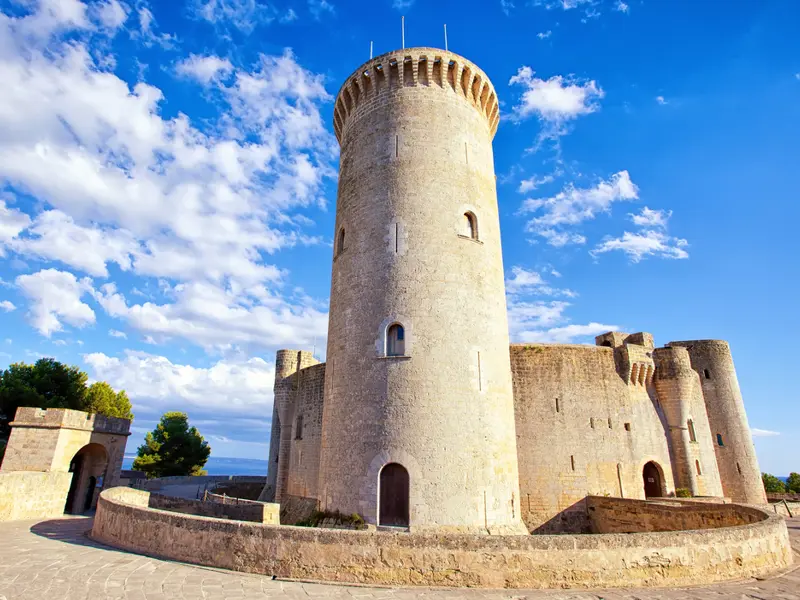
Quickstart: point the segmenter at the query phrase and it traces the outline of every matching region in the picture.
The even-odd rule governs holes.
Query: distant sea
[[[267,476],[268,460],[225,457],[216,457],[212,456],[208,460],[204,468],[210,475],[242,475]],[[122,469],[132,469],[132,465],[135,455],[126,455],[123,460]]]

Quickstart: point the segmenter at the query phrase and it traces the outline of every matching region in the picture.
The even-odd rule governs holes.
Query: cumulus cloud
[[[653,210],[645,206],[639,214],[630,214],[628,215],[634,224],[641,227],[666,228],[669,220],[672,215],[672,211],[657,210]]]
[[[554,181],[556,175],[551,174],[541,177],[535,176],[521,181],[518,190],[521,193],[525,193],[536,190],[540,186]]]
[[[690,256],[685,249],[688,245],[688,240],[671,237],[660,231],[647,230],[641,232],[633,233],[625,231],[621,237],[606,239],[590,252],[593,256],[612,251],[622,251],[629,257],[632,262],[639,262],[647,256],[656,256],[674,259],[685,259]]]
[[[582,81],[572,77],[554,76],[546,80],[536,77],[531,67],[524,66],[509,81],[509,85],[518,85],[525,89],[521,97],[512,109],[516,120],[523,120],[535,115],[543,121],[559,124],[572,120],[580,116],[592,113],[599,109],[598,101],[604,97],[605,93],[595,80]]]
[[[563,313],[571,304],[563,301],[538,301],[536,302],[514,302],[509,304],[509,324],[511,340],[515,342],[568,343],[584,340],[591,342],[591,338],[605,332],[617,330],[617,326],[593,322],[584,325],[574,324],[562,324],[570,320]]]
[[[578,188],[571,184],[553,197],[524,200],[520,213],[535,213],[539,215],[528,221],[526,225],[526,230],[546,240],[548,244],[558,247],[570,244],[582,244],[586,242],[585,236],[566,229],[588,220],[594,219],[599,213],[608,212],[614,202],[638,200],[638,187],[632,182],[628,171],[620,171],[606,180],[602,180],[590,188]]]
[[[537,37],[541,40],[549,38],[552,34],[552,30],[548,30],[545,32],[538,32]]]
[[[617,1],[614,7],[614,10],[625,13],[628,13],[630,9],[629,10],[629,5],[621,0],[617,0]]]
[[[135,412],[139,407],[157,413],[169,410],[188,408],[219,417],[237,415],[250,418],[254,415],[261,415],[260,423],[264,423],[272,411],[272,389],[274,382],[274,365],[259,358],[220,360],[208,368],[200,368],[189,365],[174,363],[165,357],[147,353],[127,350],[122,358],[114,357],[101,353],[84,354],[83,359],[91,379],[107,381],[116,389],[125,389],[132,400]]]
[[[108,331],[109,335],[109,336],[117,338],[127,339],[127,334],[121,331],[120,331],[112,329]]]
[[[780,432],[773,431],[769,430],[755,428],[751,428],[751,434],[755,437],[773,437],[781,435]]]
[[[51,269],[46,269],[30,275],[21,275],[16,278],[16,283],[20,290],[30,301],[28,317],[30,322],[42,335],[49,337],[55,332],[61,331],[63,322],[76,327],[83,327],[95,322],[95,314],[91,307],[83,302],[80,298],[91,291],[91,282],[87,277],[79,281],[72,273]]]
[[[623,251],[632,262],[639,262],[648,256],[655,256],[674,259],[685,259],[689,257],[686,247],[689,245],[687,240],[669,236],[666,232],[669,218],[673,215],[671,211],[655,210],[644,207],[639,214],[628,214],[631,221],[642,229],[635,233],[625,231],[621,237],[608,237],[591,251],[592,256],[612,251]]]
[[[530,294],[552,296],[564,296],[572,298],[577,297],[577,293],[571,290],[555,288],[549,285],[539,272],[529,270],[519,266],[513,266],[511,272],[511,277],[508,277],[505,284],[507,293],[511,295],[523,294]],[[561,276],[554,274],[557,272],[551,272],[556,276]]]
[[[139,28],[131,33],[131,37],[141,41],[146,47],[159,46],[165,49],[169,49],[173,47],[176,41],[176,37],[171,34],[159,32],[156,20],[151,10],[146,6],[143,5],[138,8],[137,13]]]
[[[192,78],[205,85],[211,84],[211,82],[228,75],[234,70],[232,63],[226,57],[225,59],[215,56],[203,56],[192,54],[190,56],[177,64],[176,71],[180,74]]]
[[[156,303],[136,304],[124,300],[115,315],[155,339],[182,337],[206,347],[224,343],[224,327],[252,318],[262,333],[259,344],[304,342],[325,331],[326,313],[289,284],[287,272],[266,260],[278,250],[300,244],[320,244],[320,238],[301,231],[314,223],[298,212],[308,207],[324,207],[323,182],[335,176],[336,143],[321,117],[321,107],[331,100],[321,77],[301,67],[291,52],[260,56],[250,69],[242,69],[219,57],[191,56],[177,64],[183,73],[206,82],[210,100],[220,107],[218,122],[195,124],[186,114],[162,117],[163,91],[142,81],[133,87],[101,66],[83,32],[97,27],[80,2],[64,2],[61,8],[45,3],[39,12],[12,18],[0,13],[0,69],[7,89],[0,99],[0,179],[13,193],[35,197],[26,212],[8,204],[15,196],[0,196],[0,253],[58,262],[94,277],[112,277],[112,264],[136,277],[167,279],[172,296],[164,296]],[[80,326],[94,321],[94,311],[78,299],[62,311],[33,280],[21,280],[32,303],[30,321],[46,336],[68,324]],[[88,292],[100,297],[120,295],[62,271],[60,286],[71,289],[71,299]],[[142,29],[154,32],[153,16],[143,3],[136,10]],[[30,29],[50,36],[46,51],[28,34]],[[239,332],[230,343],[257,340]],[[140,314],[150,314],[159,321],[147,324]],[[54,32],[70,32],[70,39],[57,37]]]
[[[95,4],[91,6],[94,18],[106,28],[110,30],[115,30],[119,28],[124,24],[128,17],[129,9],[127,5],[116,0],[107,0]]]
[[[0,301],[0,309],[1,309],[6,312],[11,312],[17,309],[16,308],[16,307],[11,301],[7,300],[2,300],[4,301]]]
[[[660,95],[656,97],[656,102],[660,105],[664,105],[668,104],[668,102],[665,98],[665,97]]]

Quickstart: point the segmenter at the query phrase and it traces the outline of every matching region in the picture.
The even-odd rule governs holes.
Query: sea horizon
[[[209,475],[239,475],[262,476],[266,477],[269,461],[260,459],[229,457],[217,457],[211,456],[204,467]],[[125,455],[123,459],[122,469],[129,470],[133,468],[132,464],[136,454]]]

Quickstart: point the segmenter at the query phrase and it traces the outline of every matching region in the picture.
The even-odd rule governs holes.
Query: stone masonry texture
[[[308,351],[280,350],[277,357],[269,478],[261,500],[304,499],[322,509],[361,514],[368,523],[379,524],[380,470],[388,463],[399,463],[410,473],[410,529],[494,533],[520,531],[519,518],[534,533],[590,531],[584,499],[592,494],[644,500],[644,468],[656,473],[661,496],[674,496],[680,487],[695,495],[753,504],[767,503],[728,343],[714,340],[673,342],[656,349],[652,334],[611,332],[596,337],[596,345],[509,344],[498,213],[491,142],[499,116],[492,83],[475,65],[455,54],[429,48],[414,48],[385,54],[361,66],[344,84],[336,100],[334,126],[342,148],[333,256],[327,363],[320,364]],[[405,332],[403,356],[387,356],[389,326],[401,323]],[[471,231],[464,215],[473,218]]]

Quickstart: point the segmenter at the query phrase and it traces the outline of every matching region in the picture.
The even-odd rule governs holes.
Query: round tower
[[[697,340],[693,341],[670,342],[669,346],[681,346],[686,348],[691,359],[692,367],[699,375],[724,495],[737,502],[763,504],[767,502],[750,429],[728,342],[720,340]]]
[[[332,277],[319,487],[321,508],[361,514],[369,523],[470,532],[527,532],[519,517],[519,487],[503,266],[491,142],[499,120],[499,104],[491,82],[479,68],[459,55],[432,48],[411,48],[385,54],[360,66],[343,85],[336,100],[334,123],[341,150]]]
[[[689,489],[694,496],[722,496],[722,489],[706,411],[696,373],[692,368],[688,352],[683,347],[666,347],[653,350],[653,356],[656,367],[655,376],[655,387],[667,424],[673,475],[676,487]]]

